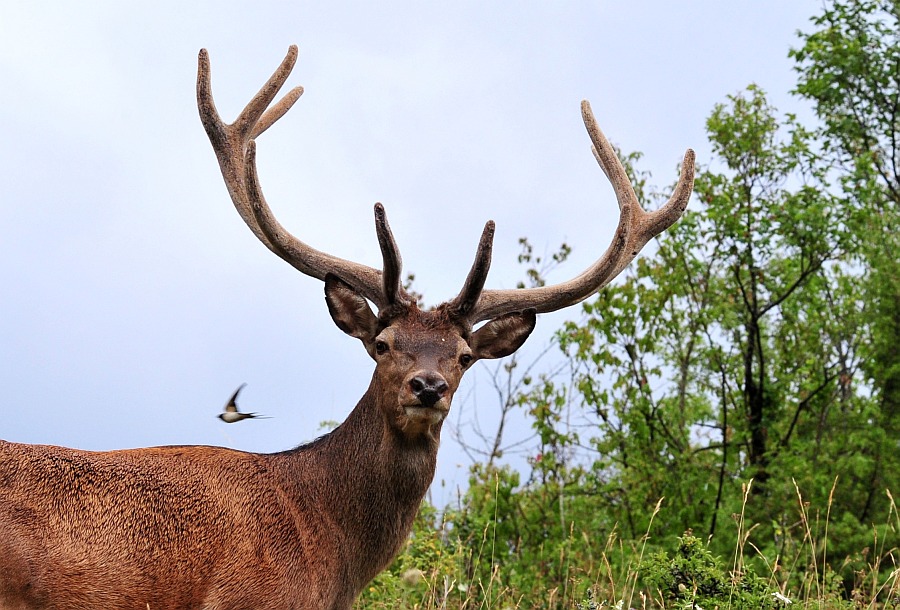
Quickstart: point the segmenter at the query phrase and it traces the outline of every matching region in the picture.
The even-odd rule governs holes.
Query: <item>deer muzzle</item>
[[[409,381],[409,386],[412,393],[423,407],[430,408],[434,408],[437,403],[446,396],[449,386],[444,378],[439,374],[432,372],[416,374]]]

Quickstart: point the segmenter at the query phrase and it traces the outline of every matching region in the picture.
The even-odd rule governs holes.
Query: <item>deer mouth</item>
[[[449,409],[441,407],[437,405],[430,407],[419,404],[415,405],[407,405],[403,407],[405,415],[410,422],[418,424],[432,425],[442,422],[447,416]]]

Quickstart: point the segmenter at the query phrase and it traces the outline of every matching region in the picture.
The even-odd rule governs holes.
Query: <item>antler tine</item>
[[[224,124],[216,108],[211,91],[211,72],[208,51],[204,48],[199,51],[198,62],[197,95],[199,112],[202,123],[210,138],[219,141],[225,137],[221,134]]]
[[[598,127],[588,102],[582,101],[582,114],[585,125],[593,144],[593,153],[599,165],[613,186],[620,210],[620,217],[612,242],[602,256],[586,270],[571,280],[554,285],[520,290],[484,290],[468,318],[471,323],[494,318],[505,313],[533,308],[539,313],[555,311],[583,301],[611,281],[633,260],[648,241],[676,222],[686,208],[693,188],[694,170],[694,153],[689,148],[685,154],[679,180],[671,198],[658,210],[649,213],[641,208],[633,188],[615,151]]]
[[[376,203],[374,208],[376,225],[376,231],[383,259],[383,291],[387,303],[391,305],[400,303],[405,300],[401,286],[402,259],[397,245],[389,225],[384,207],[381,203]]]
[[[262,116],[256,124],[251,133],[250,138],[255,139],[265,131],[288,111],[304,92],[303,87],[297,86],[289,91],[276,105],[268,109]]]
[[[253,134],[258,123],[291,73],[298,57],[298,46],[290,45],[287,54],[279,66],[237,117],[233,124],[242,133]],[[272,109],[274,110],[284,109],[278,115],[257,131],[261,133],[288,110],[300,95],[298,92],[284,108],[284,99]],[[285,99],[290,101],[294,90]]]
[[[491,262],[493,241],[495,230],[495,223],[491,220],[486,223],[481,236],[473,265],[459,294],[448,305],[452,315],[464,319],[468,319],[479,300],[488,274]]]
[[[643,211],[638,205],[637,198],[626,172],[620,161],[616,152],[597,124],[589,103],[586,99],[581,102],[582,118],[592,142],[592,153],[613,187],[620,210],[633,205],[642,215]]]
[[[297,47],[292,44],[280,65],[231,125],[223,122],[215,106],[211,88],[211,70],[207,50],[200,50],[198,61],[197,95],[200,117],[216,154],[225,183],[234,205],[244,221],[261,242],[280,257],[303,273],[322,280],[331,272],[380,307],[385,304],[381,272],[368,266],[345,260],[314,249],[295,237],[277,222],[263,196],[256,168],[256,154],[254,140],[287,112],[304,92],[301,87],[294,88],[272,107],[268,108],[292,71],[298,55]]]

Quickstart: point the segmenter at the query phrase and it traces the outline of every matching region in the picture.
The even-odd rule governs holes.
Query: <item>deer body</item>
[[[289,451],[263,455],[207,446],[175,446],[100,452],[0,442],[0,610],[161,609],[243,610],[247,609],[348,610],[361,589],[392,560],[405,542],[422,499],[434,475],[441,428],[463,374],[476,360],[501,358],[515,352],[533,331],[537,313],[553,311],[581,302],[614,278],[650,239],[677,221],[687,204],[693,182],[693,152],[686,153],[681,176],[671,200],[654,213],[642,210],[617,155],[596,125],[588,103],[582,102],[582,113],[596,159],[614,187],[621,214],[613,242],[594,264],[570,281],[526,290],[485,290],[495,224],[486,223],[472,267],[458,296],[426,312],[401,287],[401,258],[381,204],[375,206],[376,233],[384,259],[381,271],[321,252],[300,241],[278,223],[263,197],[256,170],[255,139],[289,110],[303,92],[297,87],[271,105],[293,68],[298,49],[291,47],[283,63],[231,125],[221,121],[212,99],[209,61],[205,50],[200,52],[197,87],[198,107],[232,201],[243,220],[264,245],[301,272],[324,282],[328,310],[339,329],[359,340],[377,365],[370,385],[345,422],[328,435]]]
[[[263,455],[212,447],[180,446],[90,453],[61,447],[0,443],[0,608],[98,608],[206,609],[349,608],[362,587],[389,563],[405,540],[435,470],[437,443],[431,438],[415,443],[398,442],[377,420],[381,418],[368,392],[344,424],[323,438],[290,451]],[[47,511],[46,498],[54,498],[52,510]]]

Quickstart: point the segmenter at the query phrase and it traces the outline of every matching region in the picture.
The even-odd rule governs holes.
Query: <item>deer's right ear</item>
[[[360,339],[370,353],[372,344],[377,333],[378,319],[371,309],[366,299],[358,293],[350,286],[332,274],[327,274],[325,278],[325,290],[326,302],[331,316],[338,328],[350,336]]]

